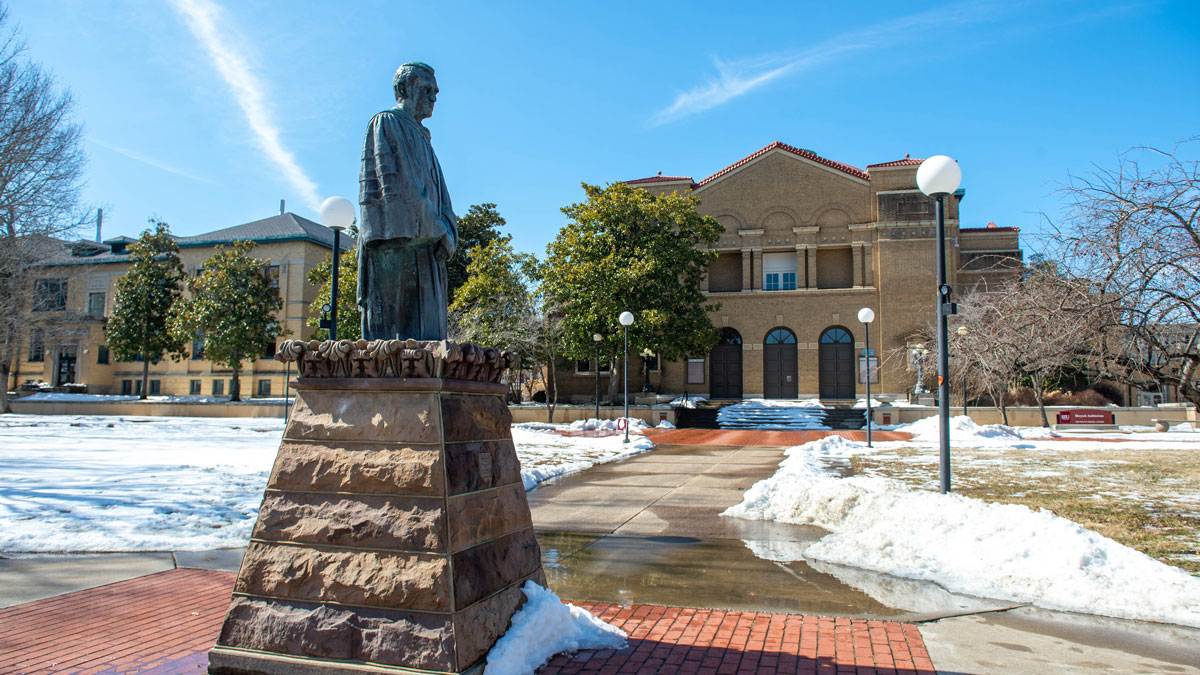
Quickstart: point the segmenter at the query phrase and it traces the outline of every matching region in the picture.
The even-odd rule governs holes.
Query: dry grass
[[[1162,561],[1200,576],[1200,453],[1194,450],[1126,449],[1092,449],[1086,450],[1007,449],[1003,450],[955,449],[952,458],[954,492],[990,502],[1023,504],[1032,508],[1043,508]],[[905,448],[852,458],[854,473],[893,478],[920,489],[937,489],[937,451]]]

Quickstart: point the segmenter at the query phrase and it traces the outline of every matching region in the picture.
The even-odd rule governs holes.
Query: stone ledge
[[[290,341],[283,342],[274,358],[285,363],[296,361],[302,378],[439,378],[491,383],[499,383],[504,372],[518,364],[518,357],[511,352],[473,344],[448,341],[386,340]]]

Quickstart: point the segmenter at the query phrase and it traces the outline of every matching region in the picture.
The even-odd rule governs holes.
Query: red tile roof
[[[991,223],[986,227],[964,228],[960,228],[959,232],[1020,232],[1020,227],[998,227]]]
[[[881,168],[903,166],[919,166],[925,159],[911,159],[907,153],[903,159],[886,162],[867,165],[867,169],[876,168]]]
[[[693,177],[687,176],[663,176],[660,172],[657,176],[653,176],[645,178],[623,181],[627,184],[633,185],[666,182],[688,181],[690,183]]]
[[[860,179],[869,180],[868,173],[855,167],[819,156],[807,150],[785,144],[777,141],[701,180],[693,187],[701,187],[721,177],[774,150],[778,149],[843,172]]]

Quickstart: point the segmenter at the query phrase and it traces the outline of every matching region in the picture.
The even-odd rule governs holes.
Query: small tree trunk
[[[5,414],[10,412],[8,396],[8,390],[10,371],[10,367],[7,361],[0,363],[0,414]]]
[[[610,357],[610,364],[607,405],[615,405],[617,400],[618,393],[621,391],[622,373],[618,366],[620,360],[614,357]]]
[[[241,401],[240,392],[240,362],[232,368],[232,374],[230,390],[230,402],[236,402]]]
[[[1009,422],[1007,411],[1006,399],[1004,391],[1002,387],[998,395],[999,408],[1002,416],[1002,423],[1007,426]]]
[[[1044,397],[1044,383],[1040,377],[1035,376],[1031,380],[1033,384],[1032,388],[1039,407],[1043,428],[1049,428],[1049,424],[1045,408]]]
[[[556,368],[552,365],[546,368],[547,374],[546,383],[547,381],[547,410],[548,414],[547,423],[553,423],[554,414],[556,409],[558,395],[557,384]]]
[[[141,383],[141,390],[139,399],[144,400],[148,399],[148,379],[149,361],[143,352],[143,363]]]

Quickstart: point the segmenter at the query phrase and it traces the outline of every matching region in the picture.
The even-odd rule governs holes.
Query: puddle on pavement
[[[549,586],[563,599],[822,615],[910,621],[996,609],[1011,605],[949,593],[936,584],[897,578],[858,569],[805,561],[781,562],[759,556],[786,557],[795,552],[781,551],[777,539],[765,547],[735,539],[709,539],[681,536],[609,536],[564,532],[538,532]]]

